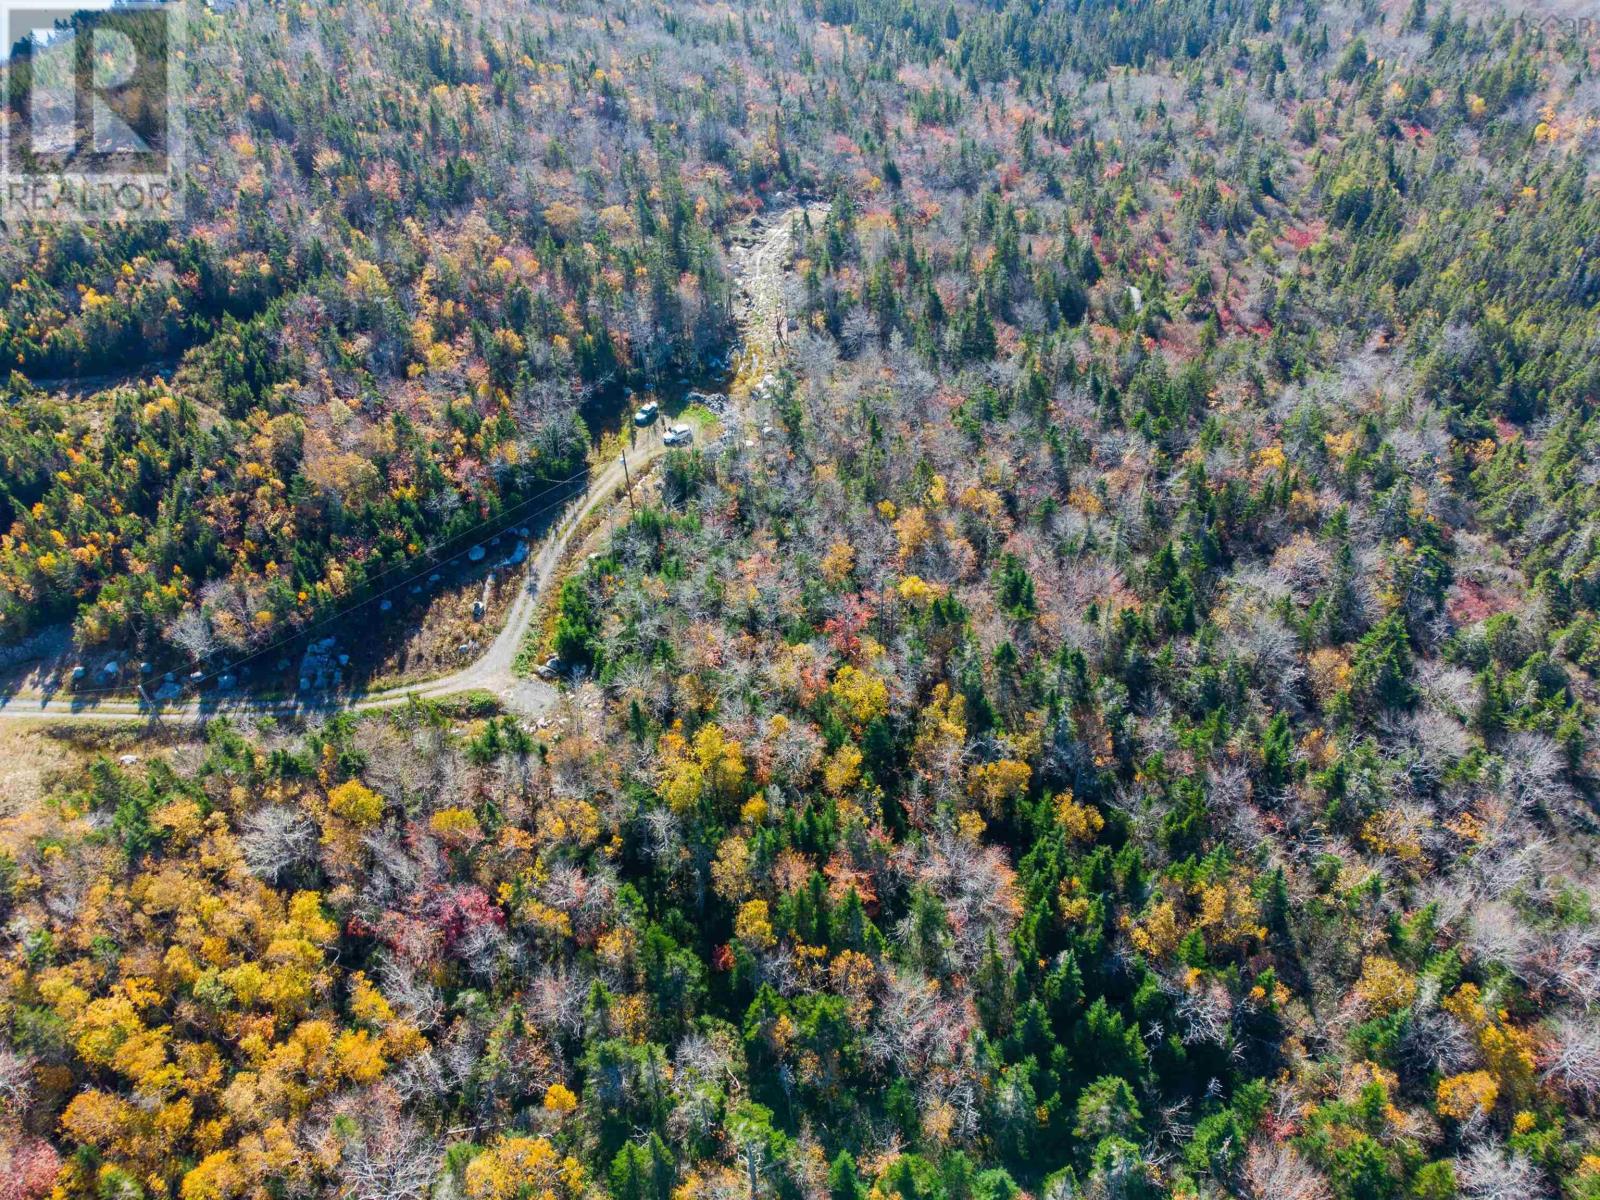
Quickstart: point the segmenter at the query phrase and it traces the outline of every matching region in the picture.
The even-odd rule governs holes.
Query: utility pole
[[[628,500],[630,505],[630,513],[636,516],[636,507],[631,488],[631,477],[627,467],[625,451],[621,451],[621,459],[625,475],[625,480]]]

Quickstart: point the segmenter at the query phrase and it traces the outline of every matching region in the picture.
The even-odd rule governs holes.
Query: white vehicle
[[[686,445],[692,441],[693,432],[690,426],[686,424],[676,424],[669,428],[663,437],[664,444],[671,446]]]
[[[659,410],[657,402],[648,402],[636,410],[634,417],[635,425],[646,426],[651,424],[656,420]]]

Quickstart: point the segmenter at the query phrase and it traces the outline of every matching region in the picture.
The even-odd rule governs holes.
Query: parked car
[[[657,402],[648,402],[636,410],[634,417],[635,424],[639,426],[647,426],[653,423],[658,416],[659,408]]]
[[[693,432],[690,426],[686,424],[676,424],[669,428],[663,437],[663,443],[670,446],[685,445],[692,441]]]

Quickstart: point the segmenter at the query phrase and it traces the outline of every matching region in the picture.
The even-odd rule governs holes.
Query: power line
[[[264,655],[298,640],[404,587],[425,574],[420,570],[390,586],[333,610],[232,662],[190,681],[190,686],[197,689],[207,683],[254,661]],[[514,520],[519,511],[590,473],[589,467],[553,484],[541,492],[493,516],[468,526],[456,534],[425,546],[408,560],[387,568],[362,583],[364,587],[410,567],[419,560],[429,557],[442,547],[466,537],[471,533]],[[106,687],[72,690],[75,697],[116,694],[122,689]],[[429,569],[445,566],[471,552],[470,546],[429,564]],[[569,498],[564,498],[520,516],[530,519],[569,502]],[[204,659],[190,659],[189,667],[203,665]],[[136,685],[142,696],[143,686]]]

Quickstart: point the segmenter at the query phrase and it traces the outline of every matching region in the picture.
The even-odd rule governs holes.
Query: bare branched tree
[[[386,1091],[350,1104],[356,1131],[343,1145],[338,1170],[341,1194],[351,1200],[418,1200],[427,1195],[440,1166],[442,1147],[437,1139],[425,1131],[421,1124],[401,1110],[397,1097]]]
[[[1591,1013],[1580,1016],[1565,1016],[1554,1022],[1549,1032],[1542,1064],[1544,1080],[1557,1087],[1588,1111],[1593,1111],[1600,1096],[1600,1019]]]
[[[168,635],[174,644],[197,661],[208,660],[218,647],[218,642],[206,617],[198,610],[186,609],[173,624]]]
[[[16,1052],[8,1046],[0,1045],[0,1114],[9,1117],[19,1117],[27,1111],[32,1097],[34,1064],[28,1056]]]
[[[305,813],[288,805],[279,804],[261,807],[247,814],[241,823],[240,846],[249,867],[258,877],[274,882],[284,874],[313,861],[318,843],[317,827]]]
[[[1572,797],[1573,791],[1567,777],[1567,766],[1564,753],[1553,739],[1533,731],[1518,731],[1509,737],[1503,750],[1502,786],[1508,802],[1525,810],[1538,808],[1555,809]]]
[[[1470,1200],[1547,1200],[1550,1194],[1542,1172],[1531,1160],[1521,1153],[1508,1153],[1501,1145],[1484,1141],[1456,1160],[1456,1174],[1462,1195]]]
[[[1332,1192],[1327,1180],[1288,1143],[1252,1143],[1247,1151],[1243,1168],[1243,1191],[1249,1200],[1331,1200]]]

